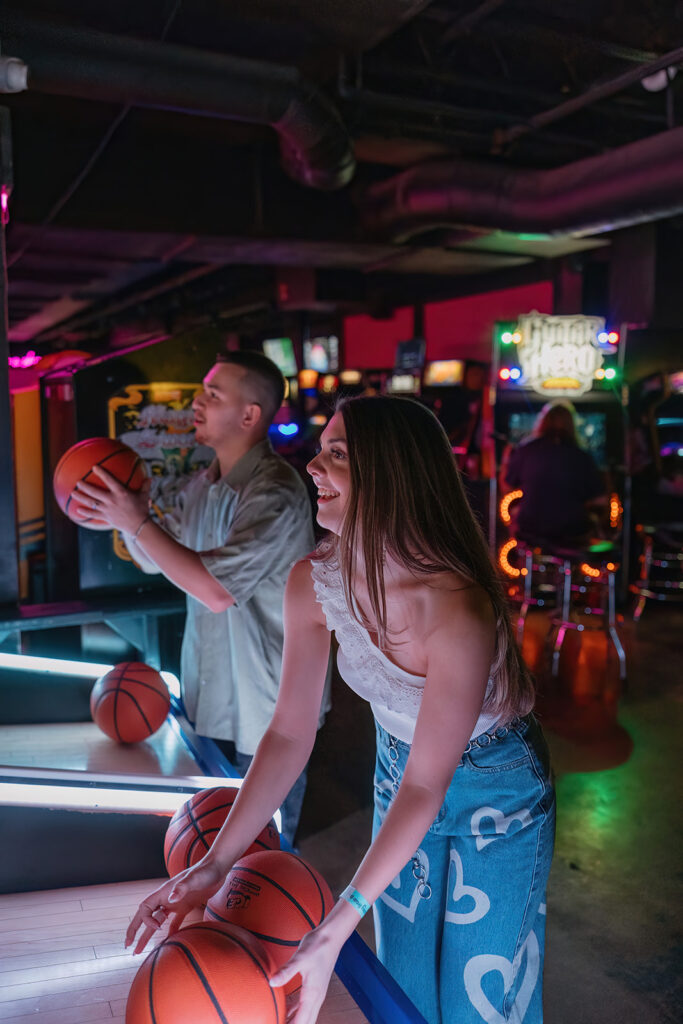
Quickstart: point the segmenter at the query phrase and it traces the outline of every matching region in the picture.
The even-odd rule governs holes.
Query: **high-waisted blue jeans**
[[[547,747],[533,715],[471,741],[455,773],[443,805],[415,855],[379,898],[374,908],[378,956],[430,1024],[542,1024],[542,977],[546,906],[545,893],[554,844],[555,806]],[[377,742],[374,833],[378,830],[399,785],[411,748],[376,724]]]

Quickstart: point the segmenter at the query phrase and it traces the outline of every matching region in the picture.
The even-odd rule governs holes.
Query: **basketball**
[[[321,923],[334,904],[333,896],[326,882],[319,873],[302,858],[286,851],[264,851],[242,857],[229,872],[222,887],[207,903],[204,917],[205,921],[229,922],[247,929],[260,940],[268,952],[272,963],[279,969],[291,958],[305,934]],[[300,982],[298,974],[284,987],[287,994],[299,988]]]
[[[167,686],[159,672],[144,663],[126,662],[117,665],[98,680],[91,691],[90,706],[93,720],[106,735],[120,743],[136,743],[149,737],[163,724],[170,709],[170,698]]]
[[[205,923],[188,925],[168,938],[148,955],[134,978],[127,1002],[125,1024],[216,1024],[221,1021],[237,1024],[285,1024],[285,1000],[282,988],[271,988],[267,979],[273,970],[266,952],[255,937],[237,926]]]
[[[239,790],[237,786],[207,788],[192,795],[176,812],[169,823],[164,842],[164,857],[169,876],[173,876],[199,861],[209,849],[227,817]],[[279,834],[272,819],[245,853],[267,850],[278,850],[280,845]]]
[[[103,437],[95,437],[78,443],[67,450],[58,462],[53,475],[53,488],[56,500],[61,509],[75,522],[90,529],[101,530],[112,529],[106,521],[97,518],[96,511],[85,507],[72,494],[75,485],[81,480],[103,490],[102,481],[91,471],[95,465],[103,467],[127,487],[136,491],[140,489],[147,475],[143,462],[132,449],[117,440]],[[75,513],[79,510],[87,511],[87,517],[81,519]]]

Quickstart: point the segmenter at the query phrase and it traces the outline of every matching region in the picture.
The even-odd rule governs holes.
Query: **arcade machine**
[[[634,548],[631,552],[634,580],[625,575],[624,584],[638,599],[633,618],[638,621],[648,601],[679,602],[683,599],[683,371],[665,372],[657,370],[635,380],[630,385],[627,488],[631,499],[627,504]]]
[[[386,392],[393,395],[419,396],[421,392],[421,377],[425,359],[425,342],[423,338],[416,338],[399,342],[396,347],[395,362],[393,372],[387,375],[385,385]]]
[[[209,763],[184,726],[179,684],[175,674],[185,599],[162,577],[145,577],[135,568],[115,532],[80,529],[58,509],[51,489],[55,463],[72,444],[93,436],[121,437],[147,464],[155,507],[165,507],[181,475],[206,464],[213,454],[194,443],[191,403],[198,388],[197,367],[212,365],[217,338],[183,338],[169,346],[120,350],[110,358],[89,359],[86,353],[73,353],[70,363],[54,367],[40,379],[42,442],[38,447],[46,514],[46,592],[40,604],[23,605],[0,621],[0,834],[16,837],[3,850],[0,891],[143,878],[164,869],[158,843],[163,814],[184,793],[204,787],[201,777],[228,774]],[[175,710],[146,742],[133,746],[115,744],[91,720],[89,697],[95,679],[122,661],[142,661],[164,672]]]
[[[303,343],[303,365],[310,378],[311,388],[307,393],[306,408],[309,432],[315,441],[333,413],[337,395],[339,390],[339,338],[335,333],[305,339]]]
[[[449,438],[472,509],[480,522],[485,524],[488,508],[488,480],[485,475],[482,454],[482,434],[484,430],[484,408],[485,390],[488,379],[488,370],[483,364],[455,359],[445,359],[425,363],[422,379],[421,400],[437,415]]]
[[[554,316],[532,313],[519,318],[517,323],[497,323],[494,332],[492,383],[494,462],[499,471],[493,474],[491,483],[489,537],[492,549],[497,549],[501,569],[513,580],[523,572],[514,559],[515,539],[504,539],[511,521],[511,509],[522,492],[506,492],[504,480],[506,454],[532,430],[537,416],[546,402],[556,398],[566,398],[575,406],[581,443],[589,450],[606,477],[609,497],[609,528],[616,534],[620,526],[623,509],[624,409],[622,402],[619,356],[619,332],[606,329],[604,318],[589,316]]]
[[[301,417],[299,412],[300,392],[298,376],[299,372],[295,356],[293,340],[288,337],[265,339],[262,343],[262,352],[277,365],[286,380],[285,400],[275,417],[269,432],[269,436],[274,447],[284,455],[295,445],[301,434]]]

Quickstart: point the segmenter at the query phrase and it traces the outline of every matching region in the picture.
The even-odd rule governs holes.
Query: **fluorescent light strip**
[[[0,786],[0,805],[91,811],[158,813],[168,812],[173,813],[193,795],[166,790],[140,790],[117,787],[108,788],[87,786],[72,786],[48,785],[40,783],[22,783],[2,782]],[[217,786],[227,787],[232,786],[239,788],[242,784],[242,779],[212,779],[197,778],[197,792]],[[278,832],[282,829],[281,814],[279,808],[273,816]]]
[[[69,675],[75,677],[97,679],[116,666],[109,664],[82,662],[65,659],[40,657],[14,653],[0,652],[0,668],[4,667],[24,671],[37,671],[49,674]],[[180,683],[176,675],[165,671],[159,672],[167,685],[171,694],[176,698],[180,698]]]
[[[7,806],[38,806],[49,809],[57,808],[79,810],[159,812],[175,812],[190,796],[186,793],[127,789],[45,785],[41,784],[24,784],[0,783],[0,804]]]

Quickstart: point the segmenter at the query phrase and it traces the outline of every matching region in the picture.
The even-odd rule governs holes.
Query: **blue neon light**
[[[299,432],[299,426],[295,423],[291,423],[287,424],[283,423],[284,424],[279,424],[277,428],[278,432],[285,436],[293,436]]]
[[[522,372],[519,367],[511,367],[510,370],[510,379],[517,381],[521,378]]]

